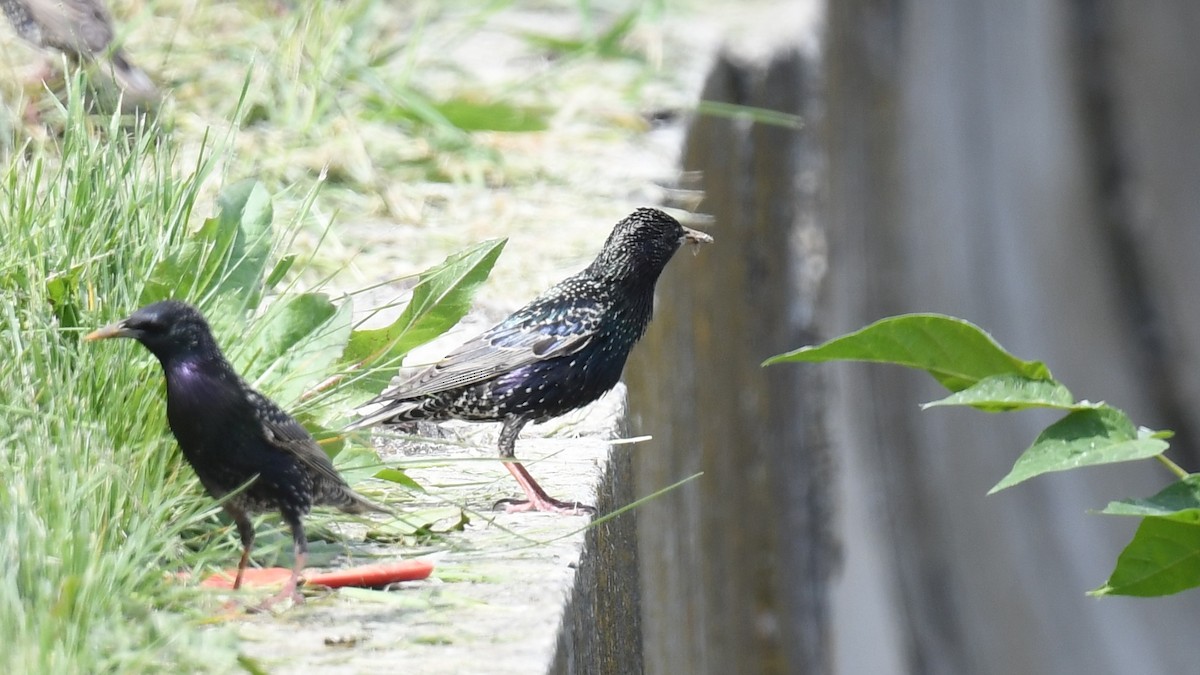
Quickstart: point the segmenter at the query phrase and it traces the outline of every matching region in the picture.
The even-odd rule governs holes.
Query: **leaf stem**
[[[1188,477],[1188,472],[1161,453],[1154,456],[1158,460],[1180,479]]]

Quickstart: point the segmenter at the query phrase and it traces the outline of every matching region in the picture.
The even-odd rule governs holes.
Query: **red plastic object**
[[[286,568],[276,567],[274,568],[249,568],[245,570],[243,578],[243,587],[258,587],[281,586],[290,578],[292,571]],[[236,570],[228,570],[213,574],[202,581],[200,586],[204,588],[231,589],[236,575]]]
[[[432,573],[434,567],[431,562],[419,560],[411,560],[395,563],[387,563],[349,568],[306,576],[304,583],[308,585],[319,585],[331,588],[337,588],[346,586],[369,587],[383,586],[395,582],[425,579]]]
[[[370,587],[381,586],[396,582],[425,579],[432,573],[434,565],[428,561],[411,560],[392,563],[376,564],[302,576],[302,584],[317,585],[333,588],[348,586]],[[290,577],[291,569],[278,568],[246,569],[243,578],[243,587],[255,587],[282,586]],[[237,570],[228,570],[211,575],[200,583],[201,587],[231,589]]]

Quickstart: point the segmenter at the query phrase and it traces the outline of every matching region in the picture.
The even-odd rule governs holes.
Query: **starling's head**
[[[696,245],[712,242],[712,236],[683,226],[674,218],[660,210],[649,208],[639,208],[616,225],[591,267],[593,273],[610,277],[616,277],[653,283],[674,254],[685,243]]]
[[[216,346],[209,327],[199,311],[186,303],[174,300],[165,300],[140,308],[125,319],[101,328],[85,336],[86,341],[123,337],[137,339],[163,362],[189,354],[203,354],[216,351]]]

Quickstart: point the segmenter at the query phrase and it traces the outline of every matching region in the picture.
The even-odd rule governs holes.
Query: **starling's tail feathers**
[[[378,513],[396,515],[393,510],[377,504],[361,496],[348,488],[345,488],[331,495],[326,503],[337,508],[342,511],[349,514]]]
[[[149,76],[140,68],[128,60],[121,50],[116,50],[111,55],[114,76],[123,90],[130,96],[140,101],[147,101],[158,97],[158,89]]]
[[[380,397],[364,406],[366,412],[364,416],[352,422],[343,429],[343,431],[351,431],[365,428],[383,423],[399,423],[425,419],[429,417],[425,407],[425,402],[421,399],[406,401],[387,400]],[[381,404],[376,408],[369,407],[375,403]]]

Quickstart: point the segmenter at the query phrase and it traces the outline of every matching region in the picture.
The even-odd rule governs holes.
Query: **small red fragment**
[[[431,562],[420,560],[409,560],[395,563],[387,563],[350,568],[304,576],[304,583],[308,585],[317,585],[335,588],[347,586],[366,587],[375,587],[397,582],[425,579],[432,573],[434,567]]]

